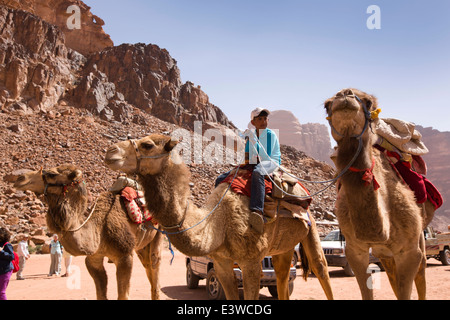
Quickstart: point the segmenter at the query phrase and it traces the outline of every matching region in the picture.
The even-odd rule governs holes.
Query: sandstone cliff
[[[55,26],[27,12],[0,6],[0,101],[2,109],[11,109],[24,113],[43,110],[53,107],[65,93],[76,81],[77,73],[84,61],[84,56],[66,47],[64,34]]]
[[[77,0],[0,0],[0,4],[10,8],[23,10],[32,13],[41,18],[45,21],[56,26],[65,34],[67,47],[77,51],[84,55],[100,51],[110,46],[114,45],[109,35],[104,32],[102,26],[105,24],[103,20],[90,12],[90,7],[81,1]]]
[[[281,143],[295,148],[304,152],[315,159],[331,164],[330,155],[332,151],[329,132],[327,126],[314,123],[301,124],[292,112],[284,110],[272,111],[269,120],[269,127],[273,129],[278,129],[280,134],[279,138]]]
[[[427,178],[436,186],[441,193],[444,199],[444,204],[436,213],[435,217],[432,223],[438,230],[445,231],[447,230],[447,226],[450,225],[450,162],[448,161],[450,153],[450,132],[441,132],[430,127],[426,128],[417,126],[417,130],[422,134],[424,142],[430,152],[424,158],[428,168]]]
[[[209,102],[208,96],[197,86],[190,82],[182,84],[176,60],[171,57],[168,51],[152,44],[147,45],[139,43],[134,45],[126,44],[109,48],[90,56],[84,68],[80,79],[81,85],[72,92],[73,100],[90,101],[82,105],[99,113],[105,113],[104,108],[109,100],[121,101],[120,105],[124,105],[124,101],[161,119],[193,130],[195,121],[218,123],[233,130],[235,127],[221,110]],[[92,81],[96,82],[95,86],[103,88],[94,92],[98,96],[102,96],[101,91],[108,91],[100,105],[96,103],[102,98],[90,99],[92,95]],[[121,117],[121,107],[114,107],[107,111],[117,119]],[[120,93],[117,97],[115,93]]]

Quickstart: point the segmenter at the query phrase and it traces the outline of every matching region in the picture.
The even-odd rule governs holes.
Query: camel
[[[139,140],[124,141],[116,144],[108,149],[104,163],[113,170],[138,175],[139,181],[144,189],[147,204],[152,207],[155,217],[167,234],[170,240],[179,251],[188,256],[208,256],[213,259],[216,272],[228,300],[239,300],[238,288],[233,270],[234,262],[238,263],[243,273],[244,300],[259,300],[261,261],[267,254],[272,256],[277,279],[277,290],[279,299],[289,300],[288,283],[288,276],[295,245],[301,242],[306,254],[303,262],[308,261],[313,271],[318,278],[328,299],[333,298],[326,260],[322,248],[314,219],[311,216],[311,227],[305,221],[288,218],[277,218],[275,222],[265,225],[263,235],[258,235],[249,225],[249,198],[232,192],[226,192],[227,184],[221,184],[212,192],[203,208],[199,208],[192,203],[189,184],[190,172],[176,151],[172,152],[178,142],[166,136],[154,134]]]
[[[369,127],[379,111],[376,97],[355,89],[344,89],[324,103],[333,136],[337,143],[337,156],[335,160],[338,171],[342,173],[336,206],[336,214],[342,232],[346,239],[346,253],[349,263],[355,274],[363,299],[373,299],[373,290],[371,284],[371,274],[368,270],[369,260],[369,249],[372,248],[372,254],[380,259],[387,273],[392,289],[398,299],[410,299],[414,280],[418,293],[419,299],[426,299],[426,283],[425,276],[426,260],[423,231],[433,218],[435,207],[428,201],[423,205],[417,205],[414,193],[393,170],[387,157],[379,150],[373,146],[376,140],[376,136]],[[343,172],[349,165],[353,166],[344,174]]]
[[[13,186],[21,191],[29,190],[39,194],[44,194],[49,207],[46,218],[48,227],[51,232],[57,233],[65,250],[74,256],[86,256],[85,263],[88,270],[95,283],[97,299],[102,300],[107,300],[107,276],[103,263],[104,257],[108,257],[116,266],[116,273],[119,300],[127,300],[129,296],[130,282],[133,263],[133,250],[135,250],[146,271],[151,287],[151,296],[155,301],[160,299],[159,271],[161,256],[162,235],[155,230],[147,230],[131,222],[127,216],[126,209],[120,200],[120,196],[109,192],[102,193],[97,199],[91,211],[87,213],[88,201],[88,193],[85,184],[82,180],[82,172],[75,165],[68,164],[47,170],[32,171],[21,175]]]

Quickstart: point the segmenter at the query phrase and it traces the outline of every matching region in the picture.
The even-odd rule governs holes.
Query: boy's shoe
[[[264,219],[262,215],[259,212],[253,211],[250,214],[249,219],[249,223],[252,229],[259,234],[263,234],[264,230]]]

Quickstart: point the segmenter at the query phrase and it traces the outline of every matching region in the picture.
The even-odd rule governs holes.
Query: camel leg
[[[108,280],[106,271],[103,264],[103,256],[88,256],[85,260],[85,264],[89,273],[93,279],[95,284],[96,290],[97,300],[107,300],[107,284]]]
[[[151,294],[152,300],[160,300],[160,288],[159,275],[161,259],[161,245],[162,235],[158,232],[153,240],[145,247],[137,252],[137,254],[146,271],[147,276],[151,285]]]
[[[423,233],[421,235],[419,246],[420,246],[420,250],[422,254],[422,258],[420,264],[418,272],[415,278],[415,283],[418,294],[419,300],[426,300],[426,283],[425,270],[427,266],[427,263],[425,247],[425,239]]]
[[[398,300],[397,280],[396,273],[396,267],[394,258],[393,257],[391,258],[380,258],[380,260],[384,268],[387,275],[392,288]]]
[[[242,270],[243,277],[244,295],[244,300],[259,300],[260,282],[261,275],[262,269],[262,265],[260,260],[253,261],[248,261],[243,264],[239,264]]]
[[[239,300],[239,293],[235,275],[233,269],[234,263],[232,260],[224,259],[214,259],[214,267],[215,271],[224,291],[227,300]]]
[[[129,296],[130,282],[132,270],[133,262],[133,257],[131,253],[122,257],[115,261],[116,267],[117,291],[118,289],[118,300],[128,300]]]
[[[369,251],[358,247],[356,247],[347,242],[345,252],[349,263],[354,273],[361,291],[362,299],[365,300],[373,300],[373,290],[371,280],[371,273],[368,273],[369,259]]]
[[[409,300],[411,297],[413,282],[416,277],[423,259],[423,255],[418,248],[417,248],[404,252],[395,258],[395,262],[397,266],[397,276],[398,299],[401,300]]]
[[[302,247],[305,252],[308,262],[302,260],[302,263],[309,263],[313,272],[319,280],[320,283],[328,300],[334,300],[328,269],[328,265],[320,242],[320,238],[314,224],[313,224],[307,236],[301,243]],[[305,276],[305,280],[307,279]]]
[[[277,284],[278,300],[289,300],[289,280],[290,266],[292,261],[293,253],[293,249],[287,252],[279,255],[273,255],[272,258],[273,265],[276,275],[277,280]]]

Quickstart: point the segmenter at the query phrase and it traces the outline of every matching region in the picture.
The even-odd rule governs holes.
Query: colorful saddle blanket
[[[415,194],[416,200],[418,204],[425,203],[428,199],[435,207],[437,211],[443,204],[443,199],[441,194],[435,186],[422,174],[413,170],[410,162],[400,160],[398,153],[389,151],[378,145],[374,146],[389,158],[393,158],[398,159],[396,163],[390,161],[391,165],[396,173],[399,175]],[[421,168],[426,168],[426,165],[420,156],[414,156],[414,163],[419,163]]]
[[[130,187],[125,187],[121,192],[121,198],[123,199],[128,215],[133,222],[137,224],[141,224],[145,222],[152,221],[153,218],[145,203],[144,195],[142,191],[137,191]]]
[[[308,208],[312,200],[311,198],[307,198],[310,194],[308,190],[299,182],[295,179],[293,179],[283,174],[283,172],[277,170],[272,178],[275,182],[279,181],[275,187],[269,177],[265,177],[265,190],[266,194],[276,200],[283,200],[301,206],[305,209]],[[251,179],[254,167],[250,165],[239,167],[237,174],[234,170],[221,182],[231,184],[231,190],[236,193],[251,197],[251,187],[252,179]],[[284,193],[279,190],[283,189]]]

